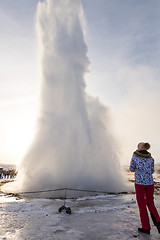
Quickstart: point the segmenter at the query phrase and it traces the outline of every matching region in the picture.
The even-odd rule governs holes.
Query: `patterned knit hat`
[[[142,145],[143,147],[144,142],[140,142],[137,146],[137,147],[139,151],[142,150]]]
[[[142,150],[148,150],[150,148],[150,144],[148,143],[143,143],[142,148],[141,146]]]
[[[150,144],[148,143],[140,142],[138,145],[138,150],[148,150],[150,148]]]

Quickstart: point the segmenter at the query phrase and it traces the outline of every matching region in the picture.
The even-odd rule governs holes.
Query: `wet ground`
[[[106,240],[104,239],[115,240],[119,239],[124,240],[140,239],[147,240],[147,239],[154,240],[160,239],[158,232],[151,222],[152,229],[150,235],[137,233],[137,229],[140,225],[139,214],[135,198],[135,194],[105,195],[91,196],[87,196],[75,199],[67,199],[65,204],[72,209],[72,214],[68,215],[64,213],[59,214],[58,210],[64,203],[64,201],[59,199],[39,199],[35,198],[31,199],[23,198],[19,198],[12,196],[5,195],[1,193],[0,198],[0,214],[1,218],[0,233],[0,240],[44,240]],[[155,203],[160,213],[160,195],[155,195]]]

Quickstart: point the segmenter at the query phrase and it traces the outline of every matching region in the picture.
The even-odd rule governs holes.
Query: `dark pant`
[[[156,208],[154,204],[154,185],[143,185],[135,184],[136,195],[137,201],[139,207],[140,217],[142,225],[142,228],[146,229],[150,229],[149,216],[148,218],[147,206],[152,216],[154,216],[157,222],[160,222],[160,218]]]

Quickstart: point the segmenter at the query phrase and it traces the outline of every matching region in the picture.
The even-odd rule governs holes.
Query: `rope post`
[[[65,205],[67,190],[69,189],[65,188],[64,191],[64,205],[59,208],[59,212],[61,213],[61,212],[65,213],[64,212],[68,214],[71,214],[71,208],[70,207],[66,207]]]
[[[65,207],[66,195],[67,188],[63,189],[65,190],[64,199],[64,205]]]

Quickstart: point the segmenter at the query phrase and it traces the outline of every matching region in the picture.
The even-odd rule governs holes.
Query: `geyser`
[[[52,189],[63,187],[89,189],[91,190],[120,191],[124,190],[123,185],[123,180],[117,155],[116,145],[110,131],[110,121],[108,115],[108,110],[98,100],[87,95],[85,91],[85,84],[84,77],[88,70],[89,61],[86,55],[87,51],[87,47],[84,40],[83,24],[84,22],[82,6],[80,0],[48,0],[38,4],[37,21],[37,27],[38,37],[40,44],[41,70],[41,88],[39,112],[36,131],[33,143],[24,158],[21,164],[16,182],[9,186],[16,191],[26,191]]]

